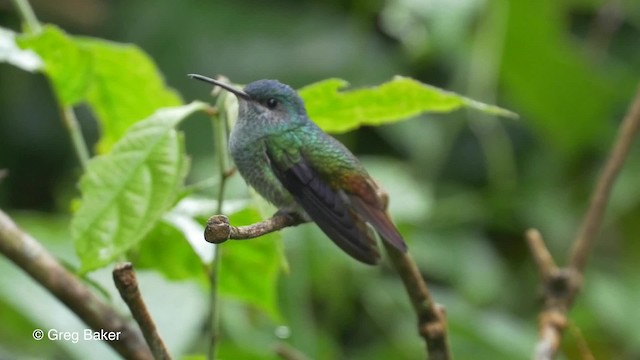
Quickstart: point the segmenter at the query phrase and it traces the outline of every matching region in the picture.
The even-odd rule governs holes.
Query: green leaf
[[[156,225],[145,237],[140,244],[137,255],[133,260],[135,267],[139,269],[156,269],[168,279],[172,280],[197,279],[199,283],[205,284],[207,280],[205,269],[197,254],[191,246],[183,231],[167,221],[160,221]],[[202,238],[202,232],[200,232],[201,241],[204,242]]]
[[[328,79],[305,87],[299,92],[305,102],[310,118],[324,130],[329,132],[338,133],[345,132],[364,125],[371,125],[375,126],[405,120],[425,112],[450,112],[463,107],[471,108],[495,115],[510,117],[517,117],[517,115],[505,109],[475,101],[465,97],[424,84],[410,78],[397,76],[393,80],[376,87],[346,91],[338,91],[349,85],[346,81],[339,79]]]
[[[136,244],[153,228],[164,212],[172,206],[181,187],[188,168],[188,162],[185,154],[183,138],[174,128],[186,117],[196,111],[205,108],[206,104],[195,102],[185,106],[158,110],[154,115],[134,125],[107,155],[99,156],[91,160],[79,184],[82,195],[82,202],[71,223],[71,234],[81,261],[81,272],[93,270],[109,263]]]
[[[220,258],[219,287],[221,295],[246,303],[264,311],[275,320],[280,319],[276,298],[277,288],[277,282],[281,261],[280,250],[281,242],[279,234],[273,233],[258,238],[245,241],[230,241],[217,246],[216,250],[221,251]],[[237,226],[251,224],[262,220],[259,211],[254,208],[248,208],[230,216],[230,223]]]
[[[92,64],[90,52],[82,48],[70,37],[55,26],[46,25],[42,32],[35,35],[24,35],[18,38],[18,44],[23,48],[30,49],[36,52],[44,62],[43,72],[49,77],[58,100],[63,106],[69,106],[77,104],[84,98],[91,79]]]
[[[144,52],[134,45],[124,45],[91,38],[82,38],[77,41],[83,49],[87,50],[92,54],[93,66],[92,80],[87,93],[87,100],[100,122],[102,129],[102,136],[98,147],[101,152],[107,151],[126,131],[132,124],[148,116],[160,107],[180,106],[182,101],[174,91],[167,88],[161,75],[152,60]]]
[[[43,66],[42,61],[33,51],[20,49],[16,43],[15,39],[16,35],[13,31],[6,29],[0,27],[0,62],[5,62],[11,64],[24,70],[32,72],[38,70]]]
[[[33,49],[44,60],[44,72],[50,79],[57,97],[63,106],[72,106],[86,101],[94,112],[102,128],[102,136],[98,147],[100,152],[107,152],[132,124],[150,115],[158,108],[181,105],[181,100],[177,94],[166,86],[162,77],[152,60],[136,46],[127,44],[120,44],[95,38],[70,36],[55,26],[46,25],[41,33],[34,35],[23,35],[18,42],[24,48]]]

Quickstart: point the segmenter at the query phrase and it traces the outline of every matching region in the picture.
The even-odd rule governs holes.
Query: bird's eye
[[[269,98],[266,103],[266,104],[269,109],[273,109],[278,105],[278,101],[274,98]]]

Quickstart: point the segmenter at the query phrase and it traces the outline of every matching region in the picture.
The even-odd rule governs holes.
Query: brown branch
[[[171,360],[171,357],[163,341],[158,332],[154,322],[149,313],[139,290],[137,279],[131,263],[122,263],[116,265],[113,271],[113,280],[123,300],[124,300],[142,331],[144,337],[151,350],[155,360]]]
[[[447,338],[446,316],[444,310],[433,301],[426,284],[417,266],[409,254],[400,252],[392,246],[383,241],[392,263],[402,280],[418,318],[418,327],[419,333],[424,339],[427,344],[429,359],[434,360],[445,360],[451,358]],[[272,217],[255,224],[239,227],[232,226],[225,215],[215,215],[209,218],[205,231],[205,239],[209,242],[219,244],[229,239],[240,240],[255,238],[291,226],[295,226],[305,222],[302,219],[278,213]]]
[[[245,240],[255,238],[276,231],[280,230],[286,227],[295,226],[305,222],[305,221],[297,217],[277,213],[272,217],[255,224],[239,227],[230,225],[228,217],[221,215],[214,215],[208,219],[204,234],[205,240],[210,243],[219,244],[224,242],[230,239],[235,240]]]
[[[63,267],[39,242],[19,228],[4,212],[0,209],[0,252],[23,270],[55,296],[95,331],[103,331],[118,335],[119,340],[105,341],[124,358],[131,359],[153,359],[152,355],[137,329],[132,327],[130,323],[90,291],[78,278]]]
[[[443,308],[435,303],[417,266],[408,252],[404,253],[399,251],[394,247],[385,241],[382,241],[392,263],[402,280],[418,318],[418,331],[425,341],[427,345],[428,358],[431,360],[444,360],[451,359],[447,338],[446,314]]]
[[[422,276],[421,272],[408,252],[404,253],[399,251],[385,241],[383,241],[384,246],[395,269],[400,276],[411,301],[418,318],[418,331],[425,341],[427,345],[428,359],[446,360],[452,358],[447,337],[447,322],[445,309],[434,301],[428,289],[426,282]],[[387,210],[389,202],[389,196],[382,188],[378,187],[377,192],[378,197],[382,200],[383,206]]]
[[[559,271],[550,253],[545,244],[540,232],[536,229],[529,229],[525,234],[526,239],[539,271],[541,278],[546,281]]]
[[[635,97],[618,131],[617,137],[603,171],[599,179],[591,199],[589,208],[583,220],[579,231],[574,241],[574,244],[570,258],[570,263],[573,268],[581,272],[583,271],[594,239],[601,223],[611,189],[629,151],[640,126],[640,87],[638,87]]]
[[[548,250],[540,233],[535,229],[531,229],[526,232],[526,238],[540,274],[544,289],[544,306],[539,316],[539,340],[534,350],[534,360],[549,360],[554,358],[560,346],[562,334],[568,323],[567,313],[575,295],[580,287],[581,275],[571,269],[561,269],[556,266]]]
[[[600,227],[612,187],[619,173],[628,154],[634,139],[640,127],[640,87],[638,87],[635,97],[620,127],[609,157],[599,178],[592,195],[589,207],[574,240],[572,250],[568,258],[568,267],[558,269],[547,249],[541,236],[537,230],[527,230],[526,237],[533,256],[539,270],[544,287],[544,306],[539,317],[540,336],[535,351],[534,360],[554,359],[560,346],[563,332],[568,323],[567,314],[582,286],[584,269],[595,238]]]
[[[573,324],[568,324],[568,328],[570,332],[575,339],[580,355],[581,360],[596,360],[592,352],[589,347],[587,342],[579,328]]]

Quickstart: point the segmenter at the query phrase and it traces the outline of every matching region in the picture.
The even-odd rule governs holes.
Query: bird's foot
[[[289,222],[293,224],[297,224],[304,223],[310,221],[305,216],[294,210],[289,209],[285,208],[280,208],[282,209],[278,209],[276,213],[272,216],[273,218],[278,217],[286,217],[289,221]]]

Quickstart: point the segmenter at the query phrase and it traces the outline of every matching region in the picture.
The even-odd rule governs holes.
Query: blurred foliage
[[[93,150],[114,124],[111,140],[99,143],[105,153],[134,122],[149,116],[157,107],[181,103],[171,86],[187,100],[204,99],[202,86],[187,79],[185,73],[222,74],[241,84],[261,78],[276,78],[297,88],[324,78],[344,78],[356,87],[380,84],[397,75],[407,76],[519,112],[520,121],[502,120],[470,110],[444,115],[420,115],[421,121],[400,122],[374,128],[366,126],[338,137],[355,152],[390,195],[392,213],[439,302],[447,307],[452,347],[456,358],[529,359],[536,337],[536,315],[540,307],[537,275],[521,235],[526,227],[539,227],[559,263],[565,257],[616,129],[640,77],[640,5],[636,0],[602,1],[439,0],[333,1],[120,2],[64,0],[32,3],[41,21],[58,24],[76,38],[50,27],[41,36],[18,40],[24,46],[55,49],[58,57],[42,59],[55,93],[41,79],[10,64],[34,70],[33,56],[13,46],[13,35],[3,30],[0,45],[0,69],[0,168],[10,172],[0,183],[0,206],[71,268],[79,267],[68,226],[71,200],[82,196],[76,185],[80,171],[63,123],[57,119],[59,101],[76,107],[80,124]],[[223,256],[243,259],[220,268],[234,276],[223,285],[221,358],[275,359],[273,348],[282,341],[315,359],[422,359],[424,350],[410,305],[396,275],[386,266],[373,268],[357,264],[336,249],[315,226],[307,225],[282,231],[287,266],[280,257],[281,244],[268,238],[220,246]],[[207,216],[215,211],[217,168],[210,121],[200,112],[180,126],[192,164],[185,194],[171,200],[180,202],[147,234],[121,249],[139,270],[141,290],[173,355],[198,357],[204,347],[206,280],[205,266],[212,256],[198,232]],[[570,316],[597,358],[640,358],[638,328],[640,237],[640,149],[637,145],[618,181],[586,275],[584,288]],[[0,260],[0,358],[114,358],[104,343],[34,342],[28,334],[36,327],[75,331],[84,327],[75,316],[6,260]],[[236,223],[249,223],[269,212],[245,209],[249,195],[240,177],[231,177],[223,210]],[[88,277],[111,294],[110,301],[125,312],[106,269],[90,273]],[[0,26],[20,32],[19,19],[9,2],[0,2]],[[567,331],[561,358],[580,358],[575,332]],[[124,73],[113,63],[143,64]]]

